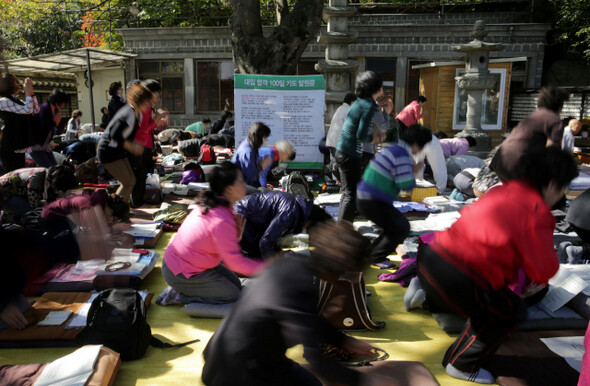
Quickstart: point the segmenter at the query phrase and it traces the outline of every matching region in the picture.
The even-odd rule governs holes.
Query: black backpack
[[[303,196],[303,197],[313,199],[313,195],[310,190],[308,183],[304,176],[300,172],[296,171],[290,173],[287,182],[286,187],[286,191],[293,194]]]
[[[196,340],[175,345],[165,343],[152,336],[151,329],[146,320],[146,307],[144,301],[138,291],[130,288],[112,288],[100,292],[93,301],[89,310],[86,325],[76,338],[80,344],[102,344],[121,354],[121,360],[133,360],[143,357],[149,345],[161,348],[182,346],[199,341]]]

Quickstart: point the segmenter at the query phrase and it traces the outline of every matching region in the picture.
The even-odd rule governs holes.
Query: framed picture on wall
[[[506,69],[495,69],[488,69],[492,75],[497,79],[494,86],[482,92],[482,101],[481,126],[483,130],[501,130],[503,119],[504,96],[506,77]],[[459,89],[455,83],[454,107],[453,112],[453,130],[463,130],[466,125],[467,103],[467,91]],[[456,69],[456,76],[464,75],[465,69]]]

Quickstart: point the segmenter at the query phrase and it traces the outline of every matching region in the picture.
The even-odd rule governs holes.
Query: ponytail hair
[[[201,209],[203,216],[211,209],[213,209],[219,205],[229,207],[230,203],[223,195],[227,187],[233,185],[238,177],[240,170],[238,166],[228,161],[225,161],[215,167],[208,179],[210,186],[210,188],[204,191],[201,191],[197,197],[196,202]]]
[[[247,139],[249,144],[254,151],[257,156],[258,154],[258,149],[262,146],[264,142],[264,138],[268,138],[271,134],[271,130],[268,126],[261,122],[255,122],[250,128],[248,132]]]

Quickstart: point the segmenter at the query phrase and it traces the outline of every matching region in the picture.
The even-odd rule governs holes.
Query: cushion
[[[194,317],[207,318],[216,318],[220,319],[224,317],[230,311],[234,304],[216,304],[194,303],[189,303],[180,310],[184,312],[189,315]]]

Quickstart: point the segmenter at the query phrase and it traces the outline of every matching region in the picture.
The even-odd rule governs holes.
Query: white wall
[[[91,75],[94,84],[93,89],[95,123],[100,125],[102,114],[100,110],[102,107],[107,107],[108,103],[108,90],[111,83],[116,81],[120,81],[125,89],[124,68],[120,67],[114,68],[106,68],[93,70]],[[84,72],[76,73],[78,96],[78,102],[79,110],[84,114],[81,118],[81,123],[91,123],[90,100],[89,88],[85,86]]]

